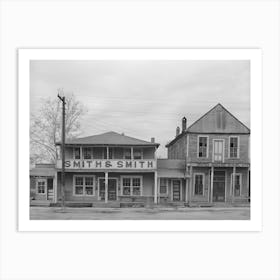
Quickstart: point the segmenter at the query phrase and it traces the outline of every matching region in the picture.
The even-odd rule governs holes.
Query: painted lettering
[[[76,168],[74,167],[79,167],[80,169],[80,162],[78,161],[73,161],[73,167]]]
[[[68,168],[71,166],[71,162],[69,161],[65,161],[65,167]]]
[[[148,163],[147,167],[149,168],[149,167],[153,168],[153,161],[148,161],[147,165]]]
[[[102,165],[102,161],[96,161],[95,164],[96,168],[100,167],[101,169]]]
[[[144,167],[144,163],[146,162],[143,161],[139,161],[139,162],[141,166],[142,169]]]
[[[126,161],[126,163],[125,167],[128,168],[132,168],[132,162],[130,161]]]
[[[92,161],[87,161],[88,167],[89,169],[91,166]]]
[[[117,168],[123,168],[123,162],[122,161],[118,161],[117,164]]]
[[[106,161],[105,164],[106,169],[107,168],[112,167],[112,165],[110,161]]]

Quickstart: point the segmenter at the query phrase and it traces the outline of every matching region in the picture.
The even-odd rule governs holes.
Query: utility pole
[[[65,100],[65,96],[61,97],[58,93],[57,97],[62,101],[62,139],[61,143],[62,159],[62,166],[61,183],[61,187],[62,203],[62,207],[64,210],[65,206],[65,107],[66,103]]]

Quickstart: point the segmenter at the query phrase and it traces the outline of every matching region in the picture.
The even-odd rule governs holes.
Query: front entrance
[[[113,201],[117,200],[117,179],[115,178],[108,178],[108,197],[107,195],[108,201]],[[105,178],[99,178],[99,196],[100,200],[104,200],[105,202]]]
[[[225,171],[214,171],[213,186],[213,202],[225,202]]]
[[[54,199],[54,193],[53,182],[53,178],[48,178],[47,181],[47,200],[53,201]]]
[[[172,195],[172,200],[175,201],[180,201],[181,199],[181,181],[179,180],[173,180],[172,183],[172,190],[173,188]]]

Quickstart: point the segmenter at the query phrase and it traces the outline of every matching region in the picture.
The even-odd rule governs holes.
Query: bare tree
[[[62,118],[61,105],[58,99],[46,98],[48,99],[42,99],[40,110],[36,114],[32,114],[30,120],[30,164],[33,165],[39,162],[43,162],[54,163],[58,155],[58,147],[54,144],[61,140],[61,120]],[[65,129],[66,139],[74,138],[80,135],[81,129],[80,121],[86,111],[85,106],[79,101],[75,97],[72,93],[71,95],[65,95],[66,102],[65,123],[66,121]]]

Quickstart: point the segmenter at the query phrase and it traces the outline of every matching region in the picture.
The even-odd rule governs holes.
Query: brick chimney
[[[176,129],[176,138],[180,133],[180,128],[179,125]]]
[[[182,120],[182,133],[185,132],[186,132],[187,128],[187,121],[186,117],[183,117]]]
[[[155,143],[155,138],[153,136],[151,139],[151,143]]]

